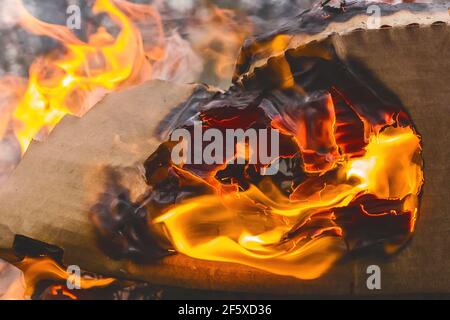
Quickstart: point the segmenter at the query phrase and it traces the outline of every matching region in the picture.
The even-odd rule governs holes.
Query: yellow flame
[[[86,111],[106,93],[123,87],[141,82],[151,76],[151,67],[146,57],[140,32],[128,17],[111,0],[97,0],[93,8],[94,13],[106,13],[121,28],[117,36],[113,36],[103,28],[99,28],[96,33],[91,35],[87,43],[82,42],[69,30],[63,26],[49,24],[40,21],[28,13],[20,1],[17,5],[20,25],[31,32],[40,35],[45,35],[61,42],[66,47],[64,51],[53,52],[35,61],[30,68],[29,83],[23,97],[13,113],[16,123],[15,132],[24,152],[33,138],[43,129],[50,130],[67,114],[81,115]],[[118,2],[123,9],[128,3]]]
[[[270,185],[253,187],[244,192],[221,195],[210,195],[188,200],[170,209],[154,220],[154,223],[162,223],[175,247],[179,252],[197,259],[239,263],[278,274],[292,276],[303,279],[314,279],[323,274],[346,250],[343,238],[327,235],[321,236],[324,230],[320,230],[310,239],[298,239],[284,242],[284,236],[300,221],[305,221],[315,214],[339,207],[345,207],[361,192],[371,193],[381,198],[394,198],[401,199],[409,195],[411,201],[405,201],[405,210],[417,211],[417,201],[423,179],[420,157],[420,139],[411,128],[389,127],[371,139],[367,147],[365,156],[345,161],[339,165],[337,176],[339,181],[334,185],[327,185],[318,193],[317,197],[307,201],[293,201],[276,192]],[[334,226],[338,233],[342,232],[338,226]]]

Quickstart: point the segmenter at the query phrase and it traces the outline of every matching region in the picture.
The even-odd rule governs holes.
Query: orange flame
[[[24,272],[26,287],[25,295],[30,296],[34,291],[37,284],[42,280],[67,281],[72,275],[70,274],[54,261],[49,258],[26,258],[15,265]],[[80,283],[81,289],[88,289],[96,287],[102,287],[107,286],[113,283],[115,279],[110,278],[94,279],[81,276],[80,279]],[[53,291],[58,290],[57,286],[56,288],[52,288]],[[72,293],[71,296],[75,297]]]

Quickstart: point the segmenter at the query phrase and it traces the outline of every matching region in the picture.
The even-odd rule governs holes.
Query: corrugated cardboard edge
[[[314,42],[322,41],[329,37],[338,35],[343,36],[350,33],[369,30],[368,25],[369,19],[374,19],[368,14],[360,14],[355,16],[345,22],[331,22],[322,32],[314,34],[302,33],[295,35],[287,35],[290,39],[285,47],[281,50],[273,52],[264,52],[258,53],[259,57],[250,67],[248,71],[238,77],[236,83],[245,83],[246,78],[251,78],[256,69],[265,68],[269,60],[274,59],[281,58],[286,50],[307,46]],[[403,10],[387,16],[381,16],[378,26],[382,29],[389,28],[405,28],[417,26],[429,26],[442,23],[450,24],[450,9],[443,5],[430,5],[428,11],[423,12],[417,11],[418,12]]]

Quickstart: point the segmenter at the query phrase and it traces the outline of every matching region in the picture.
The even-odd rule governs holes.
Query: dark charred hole
[[[365,177],[367,167],[376,167],[380,162],[397,161],[390,158],[370,162],[376,150],[370,144],[375,140],[396,141],[393,132],[400,135],[410,128],[412,137],[417,137],[411,121],[400,100],[354,57],[339,58],[330,39],[287,51],[268,59],[267,64],[244,76],[227,91],[212,93],[203,88],[198,90],[168,118],[160,128],[166,141],[144,162],[148,191],[135,202],[130,201],[130,192],[120,184],[120,178],[111,173],[110,182],[91,215],[99,231],[103,247],[117,257],[127,257],[144,261],[160,258],[176,249],[189,256],[189,245],[201,243],[209,244],[212,236],[225,236],[234,244],[241,243],[243,237],[233,227],[244,225],[251,231],[262,232],[275,226],[285,229],[277,242],[263,246],[264,250],[274,248],[284,253],[321,238],[343,239],[349,252],[374,246],[399,247],[408,241],[413,230],[417,213],[415,205],[421,187],[407,195],[378,194],[369,184],[378,177]],[[263,176],[263,163],[233,163],[237,155],[230,159],[223,158],[221,164],[189,163],[174,164],[171,155],[176,143],[169,139],[175,129],[183,129],[190,133],[189,143],[194,145],[195,123],[201,123],[201,129],[214,129],[223,134],[227,129],[276,129],[280,132],[279,149],[279,169],[275,175]],[[304,215],[281,214],[287,203],[297,210],[303,210],[302,204],[323,202],[325,197],[328,202],[304,211]],[[239,63],[248,63],[256,57],[251,51],[259,42],[247,44],[243,49]],[[411,163],[420,164],[420,142],[418,142]],[[173,225],[163,222],[173,218],[181,206],[180,220]],[[237,71],[248,70],[247,66],[237,65]],[[232,218],[220,219],[229,212],[233,212]],[[380,154],[393,153],[393,149],[382,150]],[[302,19],[318,19],[318,17],[305,15]],[[401,171],[403,164],[394,165],[394,169]],[[389,188],[393,182],[390,176],[386,183]],[[199,145],[204,149],[206,141],[200,140]],[[257,196],[251,193],[254,188],[258,190]],[[345,20],[345,13],[337,19]],[[223,252],[215,252],[214,258]],[[249,199],[242,199],[250,193]]]

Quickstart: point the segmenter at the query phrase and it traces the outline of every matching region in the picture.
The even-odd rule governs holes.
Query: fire
[[[256,92],[237,87],[225,93],[218,93],[211,101],[207,100],[197,114],[178,127],[195,135],[188,135],[188,145],[195,145],[206,150],[204,141],[194,141],[198,122],[206,130],[213,129],[224,137],[229,129],[238,129],[242,131],[276,129],[280,132],[278,160],[284,168],[274,175],[267,176],[263,172],[267,166],[260,161],[255,164],[249,160],[252,150],[235,139],[234,148],[241,146],[241,152],[233,153],[232,159],[222,153],[223,162],[176,162],[170,155],[176,149],[172,139],[166,142],[144,162],[149,189],[136,203],[132,203],[123,192],[123,187],[117,186],[121,195],[118,201],[102,200],[92,208],[91,218],[103,235],[120,239],[122,258],[144,257],[149,255],[161,257],[161,251],[176,251],[192,258],[222,262],[238,263],[277,274],[310,280],[319,277],[349,251],[380,243],[386,253],[395,252],[409,239],[415,228],[423,179],[420,138],[407,115],[400,106],[386,102],[344,72],[338,61],[322,55],[303,58],[308,60],[307,67],[313,69],[316,64],[326,63],[334,78],[322,82],[331,87],[308,92],[301,87],[301,78],[294,88],[285,88],[282,78],[277,88],[267,91]],[[129,236],[108,225],[124,225],[135,216],[146,218],[133,223]],[[138,238],[147,245],[134,246],[136,232],[142,233]],[[160,244],[169,241],[173,248],[159,248]],[[314,79],[320,87],[324,75],[320,74]],[[236,156],[248,161],[243,164],[235,163]],[[117,221],[115,214],[121,207],[125,208]],[[155,233],[160,237],[163,241],[154,241]],[[339,88],[330,81],[340,83]]]
[[[148,224],[158,228],[178,252],[197,259],[238,263],[274,273],[308,280],[319,277],[350,249],[381,239],[394,237],[403,240],[413,233],[418,212],[418,199],[423,180],[420,139],[410,123],[406,124],[393,117],[399,113],[366,107],[358,98],[368,96],[367,92],[359,92],[345,79],[342,95],[337,89],[325,88],[327,94],[308,109],[302,105],[293,105],[304,113],[297,114],[287,126],[282,119],[272,118],[266,123],[259,118],[265,112],[247,107],[234,114],[201,116],[212,128],[242,127],[242,120],[249,126],[279,129],[294,150],[284,153],[279,159],[298,159],[302,164],[300,181],[290,181],[289,191],[283,190],[274,179],[267,178],[249,182],[248,171],[240,177],[225,175],[223,179],[217,176],[228,169],[227,165],[208,169],[162,163],[154,171],[147,169],[152,191],[163,193],[159,188],[169,181],[169,193],[179,187],[181,200],[175,197],[174,203],[162,205],[149,198],[137,208],[150,211]],[[16,7],[19,24],[31,33],[48,36],[63,46],[36,60],[31,66],[27,86],[15,95],[21,97],[13,106],[14,131],[24,153],[34,137],[47,133],[67,114],[81,116],[106,94],[164,74],[173,78],[173,72],[160,64],[183,65],[170,50],[159,13],[153,6],[135,4],[120,0],[96,0],[93,9],[94,14],[106,13],[120,30],[116,35],[104,28],[98,28],[84,43],[65,27],[46,23],[32,16],[19,0]],[[229,73],[239,46],[252,29],[234,22],[232,11],[213,9],[212,14],[199,18],[205,26],[204,31],[191,26],[190,37],[194,50],[207,60],[211,60],[218,77]],[[27,258],[18,266],[24,271],[29,294],[40,279],[66,280],[70,275],[52,260]],[[287,90],[295,88],[298,94],[306,95],[307,90],[297,83],[293,70],[285,60],[278,68],[279,89]],[[256,44],[254,49],[282,54],[289,44],[290,36],[281,34],[268,41]],[[311,51],[294,58],[309,59],[314,68],[315,58],[332,61],[333,56]],[[114,279],[82,279],[82,288],[110,285]],[[137,23],[149,23],[153,42],[145,44]],[[243,145],[237,155],[248,160],[252,150]],[[346,104],[344,113],[355,113],[350,120],[343,119],[341,104]],[[61,286],[51,289],[70,296]],[[392,251],[396,246],[388,243],[385,250]],[[349,139],[349,131],[359,137]],[[5,126],[0,122],[0,134]],[[179,37],[172,38],[183,44]]]
[[[88,34],[86,41],[80,40],[67,26],[52,24],[39,20],[29,12],[21,0],[14,0],[15,20],[23,29],[35,35],[49,37],[58,43],[59,47],[35,59],[30,66],[28,79],[12,76],[3,77],[0,81],[3,100],[1,109],[7,112],[0,115],[0,139],[4,138],[11,125],[23,156],[32,140],[44,138],[59,122],[66,115],[82,116],[109,92],[117,91],[155,78],[173,81],[190,82],[197,81],[207,59],[218,78],[230,78],[235,59],[242,41],[252,31],[248,24],[243,26],[235,21],[234,12],[210,6],[197,17],[189,20],[187,40],[182,38],[175,30],[167,35],[157,5],[138,4],[122,0],[99,0],[93,1],[92,13],[97,14],[105,14],[112,20],[117,30],[111,30],[101,27]],[[54,261],[43,259],[26,259],[21,265],[24,271],[30,293],[39,279],[48,278],[60,281],[68,276]],[[91,281],[83,279],[83,288],[107,284],[108,280]],[[15,151],[19,161],[20,153],[18,145]],[[66,292],[55,287],[56,291]]]
[[[50,289],[50,294],[53,296],[57,296],[60,294],[67,297],[72,300],[78,300],[77,296],[73,294],[68,290],[67,290],[61,285],[53,285]]]
[[[28,257],[15,265],[24,272],[26,287],[25,296],[31,296],[35,289],[37,284],[42,280],[65,281],[74,276],[69,273],[52,259],[44,257],[40,258],[28,258]],[[103,287],[111,284],[116,280],[111,278],[105,278],[97,279],[81,276],[79,280],[81,289],[88,289],[96,287]],[[59,291],[70,298],[76,299],[75,295],[67,290],[66,291],[62,285],[56,285],[51,288],[52,292],[56,294]]]
[[[67,114],[81,115],[91,108],[105,93],[139,83],[151,77],[151,62],[146,59],[146,54],[157,60],[161,57],[163,32],[159,20],[155,20],[157,24],[157,34],[154,47],[144,50],[141,34],[126,14],[113,2],[109,0],[97,0],[93,8],[94,14],[105,13],[120,27],[120,32],[115,37],[103,28],[99,28],[85,43],[80,40],[66,27],[42,22],[30,15],[19,0],[17,7],[20,25],[27,30],[35,34],[48,36],[58,41],[64,46],[64,50],[58,50],[36,60],[31,66],[28,86],[14,112],[13,116],[17,123],[15,132],[24,152],[33,138],[43,130],[50,130]],[[142,14],[146,13],[157,16],[150,6],[141,6]],[[119,1],[120,6],[124,8],[129,4],[131,12],[137,6]]]
[[[291,199],[281,194],[269,183],[251,187],[247,191],[222,195],[211,195],[190,199],[172,208],[154,220],[154,223],[163,223],[176,250],[193,258],[217,261],[240,263],[274,273],[292,276],[303,279],[313,279],[319,277],[338,259],[347,251],[346,244],[342,236],[344,232],[333,210],[349,206],[354,199],[365,194],[371,194],[381,199],[405,199],[400,212],[392,213],[401,215],[403,211],[416,213],[418,197],[423,178],[421,164],[414,160],[420,151],[420,140],[411,128],[396,128],[390,127],[376,135],[372,136],[363,157],[343,161],[338,164],[337,181],[326,185],[307,200],[292,200],[302,191],[296,190],[291,195]],[[329,222],[310,235],[304,234],[290,239],[286,237],[300,221],[305,224],[311,224],[320,219],[324,219]],[[414,219],[411,219],[411,232],[414,227]]]

